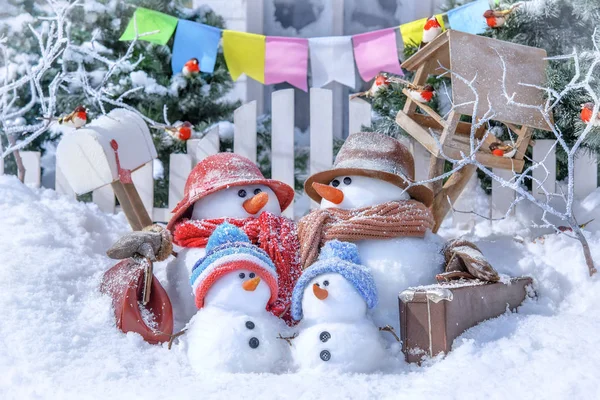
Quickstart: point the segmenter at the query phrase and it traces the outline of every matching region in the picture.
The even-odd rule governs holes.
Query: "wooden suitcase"
[[[490,283],[478,281],[456,282],[411,288],[400,293],[399,298],[401,335],[403,351],[408,362],[420,362],[423,356],[435,356],[442,352],[446,354],[450,351],[454,339],[468,329],[485,320],[496,317],[504,313],[508,309],[515,310],[524,300],[529,293],[534,294],[530,287],[532,280],[528,277],[512,278],[509,283]]]

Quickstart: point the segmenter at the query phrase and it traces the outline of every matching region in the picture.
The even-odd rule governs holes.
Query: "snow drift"
[[[578,242],[564,235],[549,235],[543,240],[530,241],[539,234],[526,227],[527,215],[521,215],[495,224],[492,231],[485,221],[477,225],[467,237],[476,243],[501,274],[533,276],[539,299],[526,301],[518,314],[508,313],[469,330],[456,340],[451,354],[427,361],[422,367],[400,363],[382,374],[341,374],[325,370],[301,373],[285,371],[275,374],[228,374],[213,372],[197,375],[190,368],[183,346],[176,346],[170,351],[164,346],[147,345],[137,334],[123,334],[116,330],[110,300],[97,290],[103,272],[115,263],[103,254],[119,236],[129,230],[124,217],[102,214],[95,205],[80,203],[49,190],[35,190],[24,186],[14,177],[0,176],[0,308],[3,312],[0,322],[0,395],[2,399],[25,398],[80,399],[93,398],[138,399],[259,398],[263,399],[322,398],[466,399],[543,398],[600,398],[600,388],[596,374],[600,361],[600,284],[597,276],[589,279]],[[594,258],[600,261],[600,235],[592,222],[588,236]],[[600,213],[592,206],[600,202],[600,191],[595,191],[580,206],[590,217]],[[512,239],[516,233],[526,238],[522,244]],[[447,229],[440,232],[447,236],[458,233]]]

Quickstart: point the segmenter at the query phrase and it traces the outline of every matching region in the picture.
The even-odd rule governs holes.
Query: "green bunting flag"
[[[138,35],[155,31],[159,32],[147,36],[139,37],[139,40],[143,40],[158,44],[165,45],[173,34],[179,20],[175,17],[149,9],[138,7],[130,21],[125,31],[122,35],[119,40],[123,41],[134,40],[136,36],[134,21],[137,21],[137,29]]]

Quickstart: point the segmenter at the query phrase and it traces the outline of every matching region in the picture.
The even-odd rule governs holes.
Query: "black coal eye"
[[[326,279],[323,283],[324,286],[329,286],[329,281],[327,280]]]
[[[334,187],[338,187],[340,185],[340,181],[336,179],[334,179],[331,183],[332,186]]]
[[[249,274],[250,279],[251,278],[254,278],[256,276],[255,273],[254,274],[253,272]]]
[[[240,273],[239,276],[240,279],[244,279],[245,277],[245,273]]]
[[[253,193],[256,195],[262,192],[263,191],[259,188],[258,188],[256,189],[255,189]]]
[[[238,196],[242,198],[246,197],[247,193],[244,189],[242,189],[238,191]]]
[[[352,183],[352,179],[349,177],[345,177],[343,180],[344,184],[348,185]]]
[[[320,287],[320,284],[319,283],[315,283],[316,286],[319,287]]]

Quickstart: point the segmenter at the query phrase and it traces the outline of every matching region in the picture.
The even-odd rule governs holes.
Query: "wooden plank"
[[[154,200],[154,189],[153,166],[153,162],[149,162],[132,173],[132,179],[140,198],[147,213],[151,216],[153,212]]]
[[[478,77],[472,84],[480,100],[475,115],[482,118],[491,106],[494,111],[494,120],[521,125],[525,124],[534,128],[550,130],[541,113],[507,102],[503,94],[502,81],[504,75],[506,79],[506,92],[515,95],[514,102],[533,105],[544,105],[544,92],[536,87],[543,87],[546,76],[547,55],[545,50],[457,31],[451,31],[449,47],[453,73],[463,77],[468,81]],[[454,104],[462,105],[457,107],[456,112],[466,115],[473,115],[473,104],[465,104],[476,99],[473,91],[466,83],[458,79],[452,79],[452,96]],[[500,62],[499,54],[501,54],[504,64]]]
[[[142,228],[152,225],[152,220],[149,214],[145,208],[141,198],[134,184],[132,183],[123,183],[123,187],[127,197],[126,201],[128,201],[137,221],[138,225]],[[126,212],[127,210],[123,204],[121,199],[118,199]]]
[[[257,155],[257,101],[252,101],[241,106],[234,111],[234,152],[247,158],[256,163]]]
[[[192,169],[192,156],[185,154],[171,154],[170,157],[169,182],[169,190],[168,201],[169,209],[172,210],[183,197],[185,184],[188,177]]]
[[[123,211],[133,231],[138,231],[144,227],[140,221],[129,198],[124,186],[120,181],[114,181],[111,185],[114,192],[119,201],[121,210]]]
[[[102,211],[106,213],[113,214],[115,211],[115,195],[111,185],[107,185],[93,191],[92,194],[92,200],[98,207]]]
[[[588,151],[580,151],[574,161],[574,197],[582,200],[591,193],[596,190],[598,175],[598,162],[597,155],[593,154]]]
[[[272,92],[272,137],[271,141],[272,173],[272,178],[283,182],[294,188],[295,167],[294,169],[294,128],[295,124],[294,103],[294,89],[287,89]],[[285,217],[293,218],[293,204],[282,213]]]
[[[502,218],[506,213],[508,209],[515,199],[515,192],[511,189],[506,187],[502,187],[501,184],[494,180],[492,180],[492,218]],[[510,180],[514,175],[512,171],[505,169],[499,169],[495,168],[491,170],[500,177],[506,180]],[[514,208],[510,214],[514,216]]]
[[[197,141],[193,145],[193,147],[188,147],[188,154],[191,154],[193,158],[193,163],[194,165],[201,161],[208,156],[213,155],[219,152],[220,148],[219,128],[216,124],[203,138]]]
[[[25,169],[24,183],[36,187],[40,187],[41,183],[41,161],[40,163],[41,154],[40,152],[22,151],[20,153]]]
[[[550,193],[554,193],[556,184],[556,165],[555,140],[547,139],[542,140],[537,140],[533,148],[533,152],[532,159],[537,163],[543,162],[545,169],[540,166],[534,169],[532,173],[533,178],[539,180],[543,188],[544,188]],[[535,198],[545,200],[546,198],[538,183],[534,182],[532,188],[533,195]]]
[[[396,123],[430,152],[432,155],[437,156],[439,153],[439,147],[436,141],[432,136],[430,132],[425,129],[411,118],[414,114],[411,116],[407,115],[404,111],[399,111],[396,117]]]
[[[446,31],[438,36],[430,43],[402,63],[402,67],[408,70],[413,71],[425,62],[434,58],[434,54],[437,58],[441,58],[440,61],[444,60],[443,65],[449,68],[449,62],[447,61],[449,57],[449,49],[443,49],[443,47],[448,47],[448,44],[450,32]],[[435,54],[437,52],[441,52],[439,54]]]
[[[514,158],[520,160],[522,160],[524,157],[530,142],[533,133],[533,129],[524,125],[518,132],[517,130],[518,138],[515,144],[517,151]]]
[[[500,157],[495,156],[489,153],[480,152],[476,153],[476,160],[488,167],[493,168],[498,168],[512,170],[518,172],[522,171],[524,165],[524,161]],[[469,151],[466,149],[458,148],[456,143],[451,143],[453,144],[444,146],[444,153],[449,157],[453,159],[462,159],[461,152]]]
[[[425,104],[421,103],[416,103],[418,107],[432,118],[434,119],[437,124],[438,125],[443,128],[447,127],[447,122],[436,112],[430,107]],[[407,98],[411,96],[410,95],[407,89],[403,88],[401,92],[407,96]]]
[[[357,133],[362,131],[364,126],[371,127],[371,105],[367,101],[357,98],[350,100],[349,101],[349,134]]]
[[[331,90],[318,88],[310,88],[310,175],[331,168],[333,160],[333,99]],[[311,205],[314,209],[318,204],[311,200]]]
[[[429,74],[429,61],[425,61],[417,70],[413,78],[413,84],[417,85],[421,85],[425,84]],[[404,108],[402,110],[405,114],[410,115],[416,111],[417,103],[413,101],[410,97],[407,97]]]
[[[420,125],[438,130],[443,129],[443,126],[439,124],[436,120],[431,117],[427,115],[414,113],[410,116],[414,121]],[[459,121],[457,125],[456,131],[456,135],[470,136],[471,124],[466,122]],[[478,129],[476,133],[476,137],[482,138],[486,128],[483,126]]]
[[[415,140],[411,140],[411,145],[415,168],[415,181],[421,181],[427,179],[428,175],[429,165],[429,161],[431,156],[428,150]]]
[[[451,141],[456,129],[456,127],[460,119],[460,114],[453,111],[451,111],[448,117],[447,125],[442,132],[439,140],[442,147]],[[430,159],[429,180],[443,174],[444,170],[445,159],[433,157]],[[435,196],[439,194],[442,189],[443,183],[442,179],[429,184]],[[436,219],[437,228],[442,221]],[[443,218],[446,214],[440,215],[443,220]],[[462,180],[460,182],[462,185]],[[445,210],[447,213],[447,208]]]
[[[477,169],[475,165],[466,165],[461,169],[452,174],[435,197],[432,207],[431,206],[435,222],[433,233],[437,232],[449,210],[462,192]],[[431,160],[436,160],[433,156]]]

